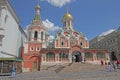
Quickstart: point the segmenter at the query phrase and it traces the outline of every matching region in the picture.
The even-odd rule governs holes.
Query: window
[[[35,49],[32,47],[30,47],[30,51],[33,51]]]
[[[62,51],[59,55],[59,58],[68,58],[68,54],[63,52]]]
[[[46,60],[49,61],[54,61],[55,59],[55,54],[52,52],[48,52],[46,55]]]
[[[0,6],[0,17],[1,19],[2,10]]]
[[[93,54],[89,52],[85,53],[85,58],[93,58]]]
[[[81,47],[82,46],[82,42],[80,42]]]
[[[7,22],[8,16],[7,14],[5,17],[5,24]]]
[[[51,52],[50,52],[46,54],[46,58],[55,58],[55,54]]]
[[[68,21],[68,26],[70,26],[70,21]]]
[[[36,51],[40,51],[40,48],[38,47],[37,46]]]
[[[64,42],[62,42],[61,44],[63,47],[64,43]]]
[[[41,32],[41,40],[43,40],[43,32]]]
[[[2,10],[0,6],[0,8],[0,16],[1,18],[1,14]]]
[[[98,52],[97,55],[97,59],[104,59],[105,57],[105,53],[101,52]]]
[[[34,33],[34,37],[36,40],[38,36],[38,32],[36,30]]]
[[[31,32],[29,32],[29,41],[31,37]]]
[[[66,22],[64,22],[64,26],[66,26]]]

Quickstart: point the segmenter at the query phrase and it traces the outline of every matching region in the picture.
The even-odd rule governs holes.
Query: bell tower
[[[46,31],[47,30],[43,27],[41,18],[40,13],[40,7],[38,4],[35,9],[36,12],[33,20],[31,24],[28,29],[29,42],[30,41],[36,42],[34,41],[41,42],[45,42],[46,34],[45,36]]]

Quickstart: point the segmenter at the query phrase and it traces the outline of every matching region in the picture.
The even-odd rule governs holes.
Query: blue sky
[[[35,6],[38,4],[40,4],[41,10],[40,14],[41,14],[42,21],[47,24],[48,24],[57,30],[61,29],[62,27],[62,23],[61,21],[63,16],[66,12],[66,7],[70,8],[69,9],[69,13],[73,16],[74,20],[74,29],[80,32],[83,32],[86,37],[90,40],[100,34],[109,30],[116,29],[120,26],[120,0],[40,0],[10,0],[10,2],[16,12],[17,15],[20,19],[21,20],[20,24],[24,30],[25,28],[26,30],[26,26],[28,26],[32,21],[34,17],[35,13]],[[40,1],[40,3],[37,2]],[[54,31],[53,29],[52,31]]]

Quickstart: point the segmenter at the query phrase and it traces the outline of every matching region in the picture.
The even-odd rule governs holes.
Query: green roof
[[[41,21],[40,15],[35,15],[34,20],[39,21]]]
[[[49,32],[45,32],[46,35],[50,35]]]
[[[0,60],[7,60],[12,61],[10,60],[15,61],[22,61],[22,59],[16,58],[0,58]]]

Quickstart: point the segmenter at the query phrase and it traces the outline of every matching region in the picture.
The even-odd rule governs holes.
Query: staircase
[[[41,66],[41,70],[49,71],[53,71],[57,73],[68,73],[75,72],[79,72],[82,71],[80,72],[89,71],[98,70],[102,70],[106,68],[106,66],[102,66],[94,64],[87,63],[77,62],[75,63],[69,63],[63,64],[49,65],[43,65]]]
[[[102,66],[94,64],[86,63],[79,62],[77,63],[72,63],[72,65],[70,66],[64,66],[66,67],[62,70],[61,71],[60,73],[67,73],[74,72],[78,72],[83,71],[81,72],[87,71],[100,70],[102,70],[106,68],[106,66]]]

